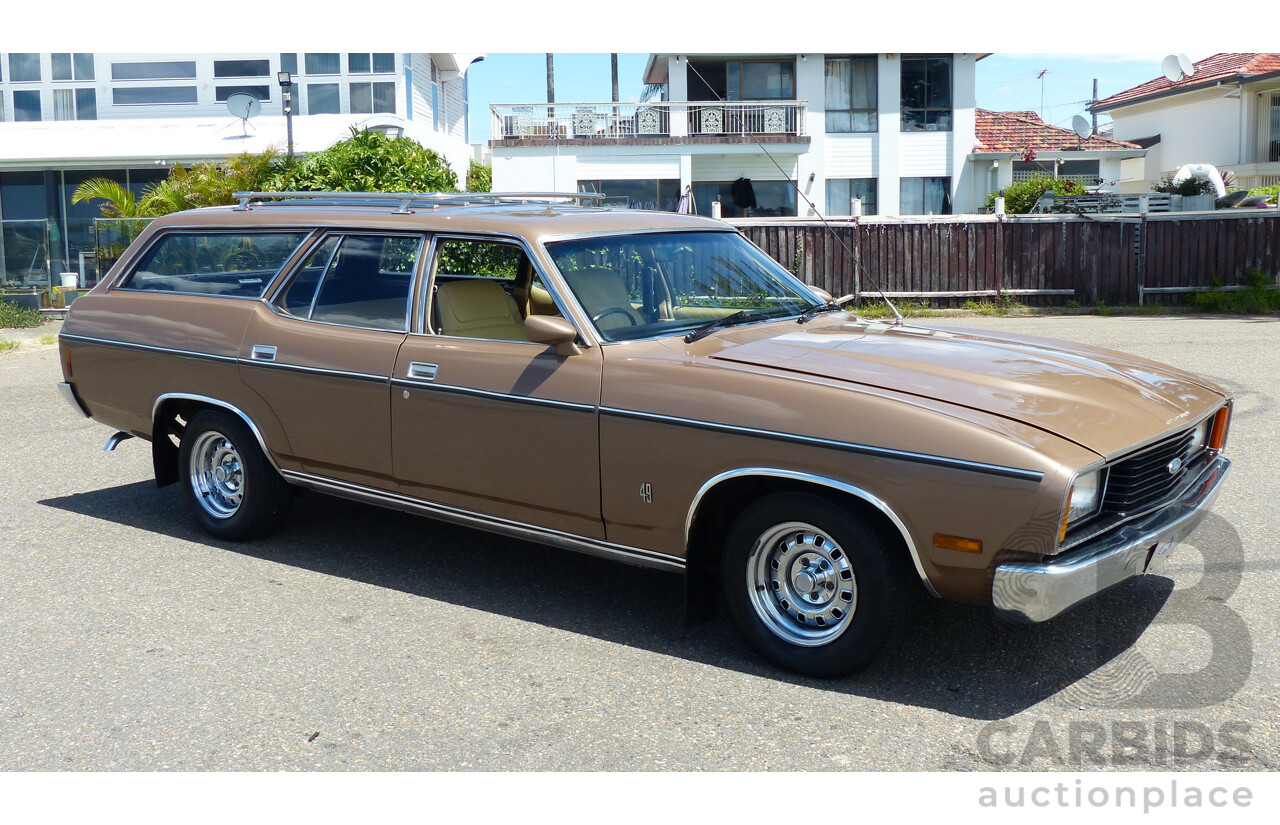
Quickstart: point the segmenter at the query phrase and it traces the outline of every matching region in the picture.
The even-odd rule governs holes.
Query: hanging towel
[[[750,180],[740,176],[732,185],[731,190],[731,194],[734,205],[740,209],[753,209],[757,207],[754,191]]]

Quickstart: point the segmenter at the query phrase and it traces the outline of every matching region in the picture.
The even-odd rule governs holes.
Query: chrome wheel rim
[[[751,603],[757,615],[772,633],[790,644],[813,647],[830,643],[847,629],[856,610],[857,600],[856,579],[844,549],[824,531],[807,523],[790,522],[774,526],[761,534],[753,546],[747,567],[747,584]]]
[[[220,519],[231,518],[238,510],[243,499],[244,479],[243,463],[236,448],[227,437],[219,432],[203,432],[194,443],[190,455],[190,479],[196,502],[210,516]]]

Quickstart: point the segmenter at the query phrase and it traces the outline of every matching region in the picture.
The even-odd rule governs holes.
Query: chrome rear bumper
[[[993,605],[998,617],[1011,622],[1030,623],[1045,621],[1127,579],[1153,570],[1168,557],[1172,545],[1188,536],[1209,511],[1231,466],[1226,457],[1216,456],[1176,498],[1159,509],[1096,540],[1043,563],[1007,563],[996,567],[993,583]]]
[[[57,382],[56,386],[64,400],[74,408],[82,415],[86,417],[90,417],[88,412],[78,398],[72,385],[67,382]]]

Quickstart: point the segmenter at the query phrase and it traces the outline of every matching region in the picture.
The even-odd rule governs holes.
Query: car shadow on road
[[[734,632],[723,610],[708,622],[686,627],[683,615],[683,576],[626,565],[317,494],[299,495],[288,523],[271,537],[248,543],[221,542],[202,532],[184,508],[176,486],[158,489],[149,481],[41,500],[42,505],[240,554],[601,639],[607,641],[808,688],[928,708],[976,720],[1002,719],[1061,693],[1086,680],[1133,646],[1173,591],[1171,580],[1150,576],[1132,580],[1052,622],[1025,628],[996,622],[988,610],[927,600],[901,647],[851,679],[824,681],[777,671],[754,654]]]

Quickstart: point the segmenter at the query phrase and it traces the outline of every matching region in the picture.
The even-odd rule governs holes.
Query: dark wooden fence
[[[1082,304],[1134,305],[1151,302],[1180,303],[1186,294],[1219,284],[1242,284],[1244,269],[1255,266],[1275,282],[1280,274],[1280,211],[1223,211],[1215,213],[1074,216],[1058,215],[1014,216],[974,215],[925,218],[861,218],[853,220],[730,220],[764,251],[806,281],[837,295],[885,292],[891,297],[928,299],[933,306],[958,306],[965,302],[1008,294],[1029,305],[1060,305],[1071,299]]]

